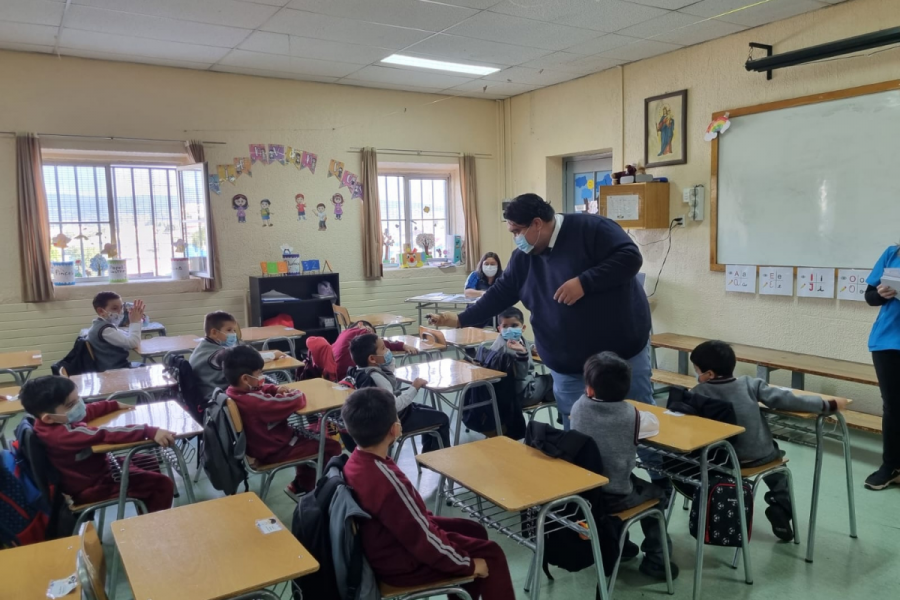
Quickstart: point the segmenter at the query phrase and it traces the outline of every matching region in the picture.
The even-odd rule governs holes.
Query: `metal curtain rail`
[[[420,150],[404,149],[376,148],[376,152],[383,154],[413,156],[438,157],[455,157],[453,158],[463,157],[464,153],[448,151],[440,151]],[[493,159],[493,154],[473,153],[472,156],[484,159]],[[347,152],[359,152],[364,148],[352,147]]]
[[[143,138],[112,136],[83,135],[75,134],[65,134],[37,133],[37,137],[76,138],[117,141],[157,142],[183,142],[188,141],[185,139],[165,139]],[[211,141],[202,141],[201,144],[220,145],[225,145],[227,142]],[[2,131],[0,135],[11,135],[15,136],[18,132]]]

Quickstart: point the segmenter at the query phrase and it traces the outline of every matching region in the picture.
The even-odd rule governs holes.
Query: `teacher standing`
[[[881,467],[866,479],[864,487],[874,490],[882,490],[894,483],[900,483],[900,301],[897,297],[898,290],[881,282],[886,269],[896,269],[895,273],[900,273],[900,246],[891,246],[882,254],[868,278],[865,299],[870,306],[881,306],[868,341],[883,401],[883,455]]]
[[[536,194],[524,194],[515,198],[505,210],[504,217],[517,246],[500,278],[488,289],[480,300],[458,315],[444,313],[431,317],[437,326],[471,326],[482,322],[519,301],[530,311],[537,349],[543,361],[551,371],[557,404],[567,430],[572,406],[585,392],[582,370],[587,357],[605,351],[613,351],[631,363],[633,375],[629,398],[653,405],[649,348],[650,312],[646,294],[636,278],[642,264],[642,257],[637,246],[618,224],[604,217],[582,214],[555,214],[553,207]]]

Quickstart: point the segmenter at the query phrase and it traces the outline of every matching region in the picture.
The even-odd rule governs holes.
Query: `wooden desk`
[[[289,355],[285,355],[287,356],[264,363],[263,372],[280,371],[293,371],[300,367],[304,366],[305,363]]]
[[[402,343],[409,346],[414,347],[421,353],[441,352],[447,348],[446,345],[428,342],[428,341],[415,336],[405,335],[393,336],[385,339],[389,341]],[[395,351],[394,354],[405,354],[405,352]]]
[[[758,376],[768,381],[770,372],[774,370],[787,370],[792,372],[792,388],[803,389],[805,382],[804,374],[808,374],[847,381],[872,385],[878,384],[873,365],[778,350],[740,344],[731,344],[738,361],[757,365]],[[703,338],[670,333],[654,334],[651,338],[651,345],[656,348],[667,348],[679,351],[679,373],[688,374],[688,354],[698,345],[707,340]]]
[[[76,557],[81,545],[80,536],[73,536],[4,550],[0,550],[0,580],[3,591],[3,598],[7,600],[32,600],[46,598],[47,588],[51,581],[66,578],[76,573]],[[64,598],[73,600],[81,597],[81,588],[79,584],[75,590]]]
[[[241,338],[243,342],[250,343],[263,342],[275,338],[288,338],[301,337],[305,335],[304,331],[282,326],[267,326],[265,327],[249,327],[241,329]]]
[[[406,335],[406,326],[413,323],[414,319],[400,315],[385,313],[374,313],[357,317],[352,321],[366,321],[373,325],[376,329],[381,327],[381,335],[384,336],[387,330],[392,327],[396,327],[400,328],[403,334]]]
[[[346,399],[354,390],[322,378],[318,378],[285,384],[285,387],[303,392],[306,397],[306,406],[296,413],[302,416],[320,415],[319,440],[319,445],[317,461],[317,477],[321,477],[325,464],[325,446],[327,434],[327,422],[338,417]]]
[[[415,303],[418,313],[418,321],[419,327],[423,325],[423,309],[433,308],[438,312],[442,306],[447,307],[457,310],[461,304],[465,307],[476,302],[478,298],[466,298],[464,294],[445,294],[441,292],[435,292],[406,299],[405,303]]]
[[[110,527],[135,598],[139,600],[218,600],[257,590],[315,572],[319,569],[318,563],[291,533],[290,528],[282,523],[282,530],[265,535],[255,526],[258,520],[276,518],[270,509],[253,493],[244,493],[118,521]]]
[[[464,328],[441,330],[448,344],[454,346],[461,348],[477,347],[486,342],[493,342],[499,335],[496,331],[492,331],[471,327]]]
[[[165,355],[170,352],[186,352],[193,351],[203,339],[203,336],[191,335],[182,335],[178,336],[160,336],[142,340],[137,349],[137,353],[141,355],[144,360],[152,362],[153,358]]]
[[[105,398],[114,393],[140,391],[151,393],[156,392],[173,391],[177,390],[177,383],[162,364],[153,364],[145,367],[111,370],[100,373],[87,373],[70,377],[78,388],[80,396],[87,401]],[[164,337],[158,337],[153,339],[169,339]]]
[[[0,372],[4,372],[12,375],[16,384],[21,386],[27,380],[31,372],[42,366],[42,354],[40,350],[27,350],[25,351],[20,351],[0,353]]]
[[[741,433],[745,432],[745,428],[700,417],[687,415],[679,416],[668,414],[665,408],[629,400],[627,400],[641,412],[649,412],[656,415],[660,423],[660,434],[645,439],[644,441],[681,453],[689,453],[730,438]]]
[[[0,388],[0,446],[5,449],[9,449],[4,430],[7,422],[14,416],[24,411],[21,401],[18,400],[18,395],[20,388],[17,386]]]

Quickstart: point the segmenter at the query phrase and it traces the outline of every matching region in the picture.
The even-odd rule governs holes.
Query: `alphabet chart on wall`
[[[833,268],[798,268],[797,273],[797,297],[822,298],[834,298],[835,294],[835,272]]]
[[[756,290],[756,266],[744,265],[728,265],[726,268],[726,292],[737,292],[755,294]]]
[[[866,280],[871,271],[867,270],[843,269],[839,269],[838,273],[837,290],[838,299],[842,300],[865,301],[865,291],[867,287]]]
[[[759,292],[762,295],[793,296],[793,267],[759,267],[759,283],[760,287]]]

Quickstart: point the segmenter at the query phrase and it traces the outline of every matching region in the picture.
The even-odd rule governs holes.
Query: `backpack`
[[[59,491],[60,475],[47,456],[45,447],[33,430],[34,418],[27,415],[17,426],[15,432],[16,438],[15,447],[17,451],[17,466],[22,476],[22,480],[33,484],[34,488],[40,496],[39,507],[50,514],[43,539],[50,540],[65,536],[75,528],[75,517],[66,505],[64,494]]]
[[[98,371],[98,365],[89,348],[87,339],[82,337],[78,337],[69,353],[62,359],[51,366],[52,375],[61,375],[61,368],[64,368],[69,376]],[[112,327],[112,325],[106,325],[101,331],[107,327]]]
[[[207,399],[202,396],[191,366],[189,361],[182,354],[171,354],[166,357],[165,365],[178,384],[181,398],[181,404],[198,423],[202,423],[205,409],[208,403]]]
[[[294,599],[299,600],[313,598],[317,600],[342,600],[337,584],[332,549],[330,530],[330,509],[333,498],[341,486],[348,486],[343,476],[343,469],[350,456],[344,454],[333,458],[327,463],[324,474],[317,482],[314,491],[301,497],[294,511],[291,529],[292,533],[313,556],[319,564],[319,570],[314,573],[295,580]],[[362,577],[363,555],[361,544],[357,542],[353,548],[347,584],[349,589],[354,590],[358,589]]]
[[[739,513],[738,515],[736,488],[733,478],[716,477],[709,480],[707,513],[703,531],[704,543],[708,545],[731,547],[742,547]],[[743,481],[744,504],[747,526],[748,541],[752,537],[753,503],[752,486],[748,483]],[[690,535],[696,539],[698,535],[699,508],[701,489],[698,485],[693,495],[689,526]]]
[[[378,367],[351,367],[347,372],[346,377],[339,382],[339,384],[355,390],[371,387],[375,387],[376,385],[371,375],[373,371],[380,370]]]
[[[492,350],[487,346],[480,346],[476,353],[475,362],[483,367],[506,373],[508,375],[493,384],[502,430],[499,433],[495,420],[489,390],[483,386],[468,390],[463,399],[463,407],[484,403],[485,405],[463,411],[463,422],[468,429],[481,433],[496,432],[515,440],[522,439],[525,435],[525,419],[516,396],[513,370],[515,358],[506,352]]]
[[[27,464],[17,451],[0,450],[0,547],[13,547],[45,541],[50,517],[49,507],[44,503],[40,492],[29,475]]]
[[[705,418],[733,425],[737,425],[737,420],[733,405],[724,400],[714,399],[684,388],[673,386],[669,390],[669,395],[667,401],[667,408],[672,411]]]
[[[246,452],[246,437],[244,433],[235,434],[235,427],[227,405],[228,396],[220,390],[216,390],[207,406],[203,423],[201,458],[202,465],[214,488],[228,495],[236,494],[241,481],[243,482],[245,491],[249,491],[248,476],[243,463]]]

